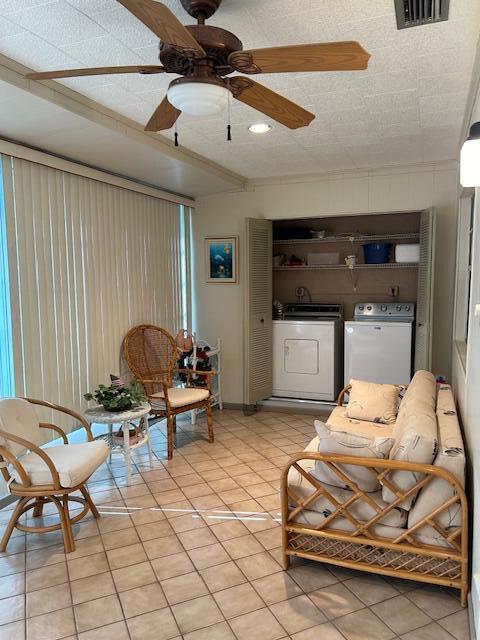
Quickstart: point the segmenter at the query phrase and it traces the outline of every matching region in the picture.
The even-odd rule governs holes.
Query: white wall
[[[435,206],[438,217],[435,278],[434,349],[434,372],[450,376],[451,360],[449,346],[451,339],[455,261],[458,169],[455,162],[436,165],[384,169],[378,171],[341,173],[284,180],[271,180],[251,186],[245,191],[206,196],[198,199],[194,216],[194,229],[196,262],[197,328],[200,335],[210,340],[222,337],[224,348],[224,400],[229,403],[243,403],[243,322],[245,263],[243,254],[244,246],[245,218],[256,217],[272,219],[380,212],[418,210]],[[240,282],[236,285],[205,284],[204,240],[207,235],[238,235],[240,239]]]

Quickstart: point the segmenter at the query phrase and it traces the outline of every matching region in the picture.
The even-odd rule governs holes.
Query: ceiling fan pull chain
[[[175,121],[175,125],[174,142],[174,146],[177,147],[179,146],[178,137],[177,121],[176,123]]]
[[[227,127],[227,141],[231,141],[232,140],[231,129],[231,101],[232,95],[230,87],[230,80],[228,77],[227,82],[227,87],[229,92],[228,96],[227,111],[228,122]]]

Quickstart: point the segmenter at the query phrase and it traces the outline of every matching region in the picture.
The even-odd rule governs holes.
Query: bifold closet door
[[[434,273],[435,245],[435,213],[433,209],[422,211],[420,223],[420,259],[418,267],[417,301],[416,316],[414,370],[431,370],[432,364],[432,340]]]
[[[244,394],[244,404],[250,406],[261,400],[271,396],[273,387],[272,380],[272,222],[267,220],[249,218],[246,222],[246,272],[245,337],[245,354],[244,363],[245,371]]]

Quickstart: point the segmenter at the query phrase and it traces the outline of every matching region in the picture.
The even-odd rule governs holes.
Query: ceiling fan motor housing
[[[202,47],[206,53],[207,59],[212,62],[216,75],[223,76],[233,72],[233,68],[228,64],[229,54],[243,50],[243,45],[240,39],[234,34],[222,28],[201,24],[199,25],[186,25],[186,28]],[[185,52],[174,46],[160,42],[160,60],[169,72],[184,75],[191,74],[199,59],[194,59]]]
[[[190,15],[196,19],[204,20],[209,18],[216,12],[220,5],[222,0],[181,0],[181,3],[184,8]]]

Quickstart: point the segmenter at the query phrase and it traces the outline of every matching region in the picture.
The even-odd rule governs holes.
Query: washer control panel
[[[396,320],[399,321],[413,321],[415,316],[415,304],[408,302],[403,303],[395,302],[369,302],[365,303],[358,303],[355,305],[354,320],[382,319],[388,321]]]

